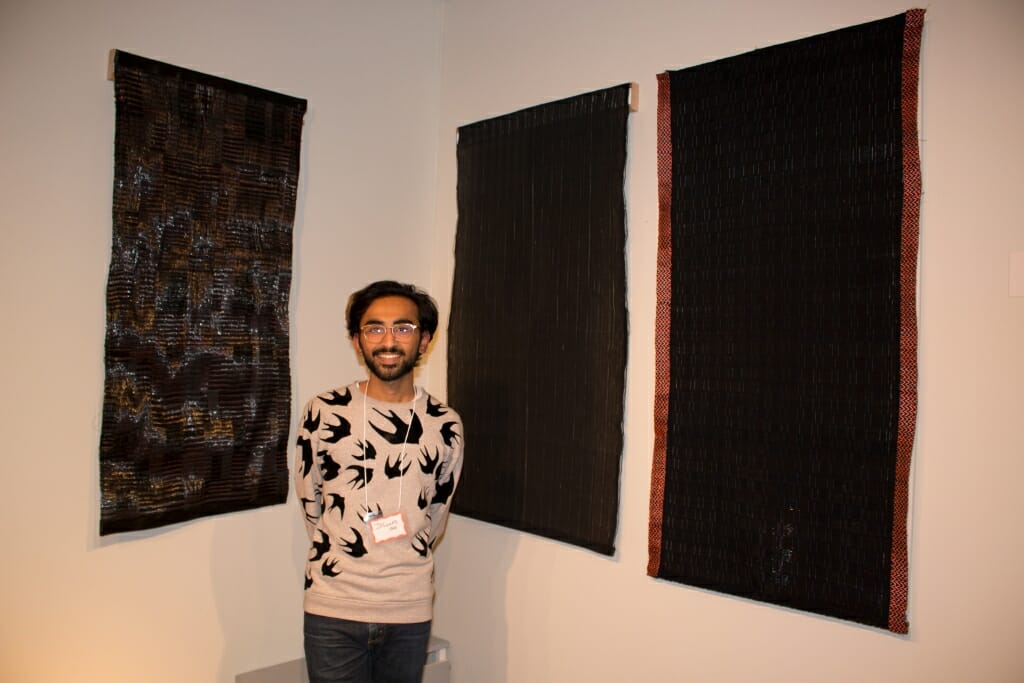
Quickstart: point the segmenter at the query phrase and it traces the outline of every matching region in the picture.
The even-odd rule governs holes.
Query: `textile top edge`
[[[308,100],[243,83],[162,62],[123,51],[115,49],[113,51],[111,75],[115,78],[120,68],[140,70],[155,75],[168,76],[172,75],[181,76],[204,85],[227,89],[242,89],[252,96],[279,101],[282,104],[298,107],[305,113]]]
[[[494,117],[458,126],[459,135],[486,126],[499,125],[514,118],[521,117],[570,106],[584,100],[588,101],[591,111],[609,110],[621,107],[628,107],[632,83],[624,83],[619,85],[580,94],[531,106]]]

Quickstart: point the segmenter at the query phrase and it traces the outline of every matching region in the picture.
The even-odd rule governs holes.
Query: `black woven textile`
[[[107,290],[106,375],[100,448],[101,534],[152,528],[199,517],[285,502],[288,488],[287,443],[291,419],[288,318],[292,241],[304,101],[117,51],[114,66],[116,117],[112,252]]]
[[[906,34],[919,41],[922,12],[915,10],[916,37],[905,14],[666,74],[671,131],[671,245],[670,304],[658,332],[670,338],[666,371],[668,407],[662,460],[656,452],[652,502],[650,575],[906,633],[906,484],[916,404],[916,328],[913,314],[918,192],[904,180],[914,170],[905,155],[908,136],[916,159],[916,44],[905,45]],[[912,52],[913,68],[905,69],[905,55]]]
[[[462,415],[474,455],[465,462],[459,493],[452,506],[456,513],[584,547],[603,554],[613,555],[617,516],[626,345],[624,180],[629,88],[628,84],[527,109],[458,129],[458,217],[448,363],[448,398]]]

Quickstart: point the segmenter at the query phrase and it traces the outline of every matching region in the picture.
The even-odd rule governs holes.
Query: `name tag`
[[[399,512],[389,515],[372,519],[369,522],[374,542],[378,544],[407,536],[407,532],[405,520],[403,514]]]

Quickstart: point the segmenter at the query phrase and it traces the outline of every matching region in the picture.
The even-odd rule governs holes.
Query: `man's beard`
[[[367,367],[374,376],[383,381],[391,381],[396,380],[412,372],[419,358],[418,348],[411,357],[405,354],[400,348],[379,348],[369,355],[364,349],[363,357]],[[400,355],[399,362],[397,366],[385,368],[379,365],[373,354],[396,353]]]

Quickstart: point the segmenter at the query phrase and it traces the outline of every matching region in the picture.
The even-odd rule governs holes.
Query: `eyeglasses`
[[[392,326],[388,326],[377,324],[369,324],[362,326],[361,332],[365,339],[373,344],[382,341],[385,337],[389,329],[396,341],[406,341],[411,339],[418,328],[417,325],[409,323],[401,323]]]

